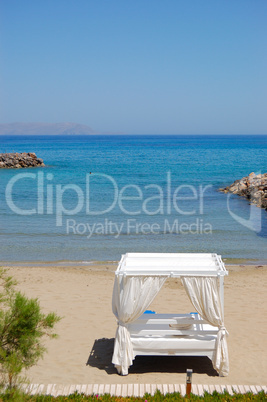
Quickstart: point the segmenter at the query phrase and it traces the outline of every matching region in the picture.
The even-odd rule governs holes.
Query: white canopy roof
[[[221,259],[221,257],[216,254],[200,253],[128,253],[124,255],[123,254],[115,275],[127,275],[131,276],[142,275],[161,275],[173,277],[186,276],[221,276],[228,275],[228,272],[225,268],[224,264]]]

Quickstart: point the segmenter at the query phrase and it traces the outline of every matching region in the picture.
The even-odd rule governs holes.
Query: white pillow
[[[169,328],[170,327],[174,329],[181,330],[188,330],[192,329],[192,327],[194,319],[193,317],[177,317],[175,318],[177,322],[176,324],[169,324]],[[183,320],[185,319],[190,322],[185,324],[182,323],[179,323],[179,320]],[[193,322],[191,324],[190,320],[191,321]]]

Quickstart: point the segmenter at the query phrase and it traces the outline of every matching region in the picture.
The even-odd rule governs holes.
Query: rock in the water
[[[245,177],[240,180],[237,180],[231,185],[219,190],[226,193],[230,192],[242,196],[244,196],[259,207],[263,208],[267,210],[267,173],[257,175],[253,172],[248,175],[250,176]]]
[[[0,168],[19,168],[34,167],[45,166],[42,159],[37,157],[35,153],[27,153],[23,152],[25,153],[1,153],[0,156]]]

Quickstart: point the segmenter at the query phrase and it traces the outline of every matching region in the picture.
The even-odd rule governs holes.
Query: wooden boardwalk
[[[31,384],[29,385],[24,385],[23,389],[30,394],[39,394],[56,396],[63,395],[68,396],[76,391],[79,393],[83,393],[87,395],[102,395],[106,393],[115,396],[123,396],[121,397],[132,396],[141,397],[146,393],[153,395],[158,389],[162,394],[178,392],[182,395],[186,395],[186,388],[185,384],[93,384],[75,385],[53,384],[43,385],[45,384]],[[238,393],[242,393],[242,394],[250,392],[256,394],[263,390],[267,395],[267,386],[261,385],[208,385],[192,384],[192,393],[196,395],[204,395],[204,392],[212,393],[215,391],[222,394],[226,390],[229,394]]]

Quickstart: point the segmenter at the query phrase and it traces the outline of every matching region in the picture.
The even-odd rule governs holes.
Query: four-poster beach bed
[[[112,299],[112,308],[118,323],[116,334],[112,361],[120,374],[127,375],[128,369],[133,363],[135,356],[140,355],[200,356],[207,356],[212,360],[213,366],[220,376],[228,375],[229,365],[226,335],[228,335],[224,325],[224,276],[228,274],[221,259],[217,254],[195,253],[130,253],[123,255],[116,271]],[[192,303],[197,313],[177,314],[163,314],[145,313],[165,282],[167,278],[180,278],[188,296]]]

